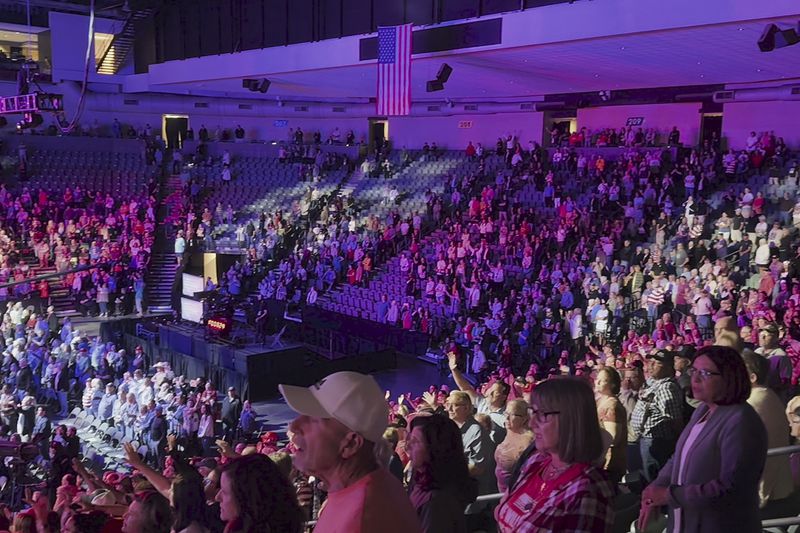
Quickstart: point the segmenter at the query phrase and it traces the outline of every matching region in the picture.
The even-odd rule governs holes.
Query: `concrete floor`
[[[436,368],[429,363],[415,359],[398,356],[398,368],[379,372],[373,375],[382,388],[391,392],[391,399],[395,400],[399,394],[411,392],[413,396],[418,396],[431,385],[448,384],[452,389],[455,385],[451,377],[440,375]],[[283,438],[288,424],[296,415],[289,407],[281,397],[273,400],[255,403],[253,406],[258,414],[257,420],[262,424],[263,429],[276,432]]]

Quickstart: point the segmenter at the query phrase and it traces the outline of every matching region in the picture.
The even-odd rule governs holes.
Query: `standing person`
[[[741,353],[748,372],[751,389],[747,402],[756,412],[766,428],[769,449],[790,446],[790,432],[785,420],[783,403],[774,391],[767,387],[768,361],[748,348]],[[783,508],[797,502],[786,500],[794,490],[794,486],[789,455],[778,455],[767,458],[762,477],[759,484],[759,496],[762,519],[775,518],[788,515]]]
[[[745,364],[740,355],[732,348],[721,346],[708,346],[699,350],[690,371],[694,398],[701,402],[680,437],[674,455],[659,473],[657,478],[642,492],[642,507],[639,519],[640,529],[644,529],[652,515],[660,507],[669,506],[669,532],[760,532],[758,485],[765,464],[767,447],[766,429],[758,416],[746,401],[750,393],[750,384]]]
[[[409,488],[409,496],[420,520],[423,533],[466,533],[467,528],[463,509],[477,497],[477,484],[470,478],[465,457],[462,451],[461,434],[456,424],[445,416],[437,415],[419,415],[411,421],[409,434],[406,441],[406,450],[410,460],[412,473]]]
[[[135,306],[136,311],[139,317],[143,315],[143,304],[145,292],[145,284],[144,277],[141,273],[137,273],[134,280]]]
[[[96,299],[100,312],[100,317],[108,317],[109,290],[107,285],[105,282],[101,282],[97,290]]]
[[[508,383],[498,380],[492,385],[485,396],[479,393],[464,376],[458,366],[456,355],[451,353],[448,357],[452,375],[459,389],[467,394],[477,414],[488,414],[492,421],[492,430],[490,436],[496,447],[505,437],[505,419],[506,403],[510,389]]]
[[[646,387],[640,391],[638,400],[631,416],[631,426],[635,436],[639,438],[639,446],[642,463],[643,478],[650,483],[672,455],[678,438],[683,427],[683,415],[684,396],[674,377],[674,353],[664,350],[660,350],[647,357],[649,376]]]
[[[242,403],[236,392],[235,387],[229,387],[225,398],[222,403],[222,409],[221,416],[224,427],[224,439],[231,443],[236,436],[235,434],[237,429],[242,409]]]
[[[621,387],[621,379],[617,370],[612,367],[602,367],[598,371],[595,381],[595,391],[597,395],[597,401],[598,417],[602,428],[610,434],[612,440],[604,461],[604,468],[608,474],[610,480],[619,483],[627,471],[627,419],[625,409],[618,397]]]
[[[301,533],[303,525],[303,514],[298,504],[294,487],[269,458],[260,454],[253,454],[234,459],[223,466],[220,477],[220,488],[215,498],[220,505],[220,517],[226,524],[225,533]],[[342,528],[340,531],[357,531]],[[317,524],[315,532],[320,528]]]
[[[376,448],[389,446],[381,437],[387,425],[389,410],[383,392],[372,377],[353,372],[339,372],[330,375],[311,387],[307,388],[280,384],[279,390],[291,408],[301,415],[288,425],[291,440],[295,447],[294,466],[299,470],[320,479],[328,489],[328,498],[320,513],[315,533],[348,532],[419,533],[421,529],[415,512],[399,481],[376,458]]]
[[[627,443],[627,468],[629,472],[633,472],[641,470],[641,457],[637,437],[631,426],[631,416],[638,401],[639,392],[644,384],[645,380],[641,366],[632,366],[624,368],[620,394],[618,397],[626,412],[628,445]]]
[[[517,478],[495,511],[499,532],[504,533],[533,531],[611,532],[614,515],[612,504],[614,488],[601,471],[592,465],[602,456],[603,448],[595,400],[590,385],[580,378],[556,377],[539,384],[532,390],[530,412],[536,452],[526,459]]]
[[[138,492],[134,497],[123,518],[122,533],[169,533],[173,520],[172,513],[169,502],[165,497],[155,491]]]
[[[182,262],[186,247],[186,242],[183,230],[179,230],[176,237],[174,245],[174,252],[176,257],[177,263],[180,266]]]
[[[478,481],[479,494],[484,495],[496,492],[497,486],[495,476],[494,454],[495,448],[490,437],[490,433],[478,422],[473,414],[473,406],[468,393],[461,391],[452,391],[447,399],[446,408],[449,417],[457,424],[461,431],[464,455],[466,456],[470,475]],[[481,512],[485,509],[485,505],[479,502],[470,506],[467,510],[467,514],[471,515],[471,521],[479,521]]]
[[[508,402],[505,411],[505,424],[506,434],[505,438],[497,447],[495,451],[495,459],[496,465],[495,474],[499,491],[505,493],[508,489],[508,480],[512,470],[523,453],[533,441],[533,433],[530,428],[529,423],[528,405],[524,400],[516,399]]]
[[[211,409],[207,403],[201,403],[199,407],[199,422],[197,435],[202,446],[204,456],[209,456],[211,449],[211,444],[214,440],[215,435],[214,428],[214,418],[211,413]]]
[[[163,414],[163,408],[160,404],[155,406],[154,415],[150,427],[148,445],[151,456],[154,460],[157,468],[164,468],[165,448],[167,441],[168,423]]]
[[[770,322],[759,330],[758,339],[758,348],[754,351],[763,357],[767,360],[769,368],[767,379],[767,386],[776,392],[783,402],[786,403],[790,396],[791,379],[793,370],[791,361],[787,354],[779,345],[779,330],[777,324]]]

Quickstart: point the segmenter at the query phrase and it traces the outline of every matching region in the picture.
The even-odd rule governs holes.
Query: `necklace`
[[[548,484],[565,472],[571,465],[567,465],[557,468],[553,466],[551,461],[545,468],[540,475],[541,481],[542,481],[538,491],[541,496]]]

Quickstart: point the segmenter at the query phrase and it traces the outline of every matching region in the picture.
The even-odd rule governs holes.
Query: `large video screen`
[[[194,297],[196,292],[202,292],[204,289],[204,280],[202,276],[199,276],[182,273],[182,295],[190,297]]]
[[[203,302],[183,297],[181,300],[181,318],[185,320],[197,323],[201,323],[203,316]]]

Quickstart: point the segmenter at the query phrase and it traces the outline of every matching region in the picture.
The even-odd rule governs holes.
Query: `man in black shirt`
[[[224,437],[227,442],[232,442],[235,437],[235,435],[242,409],[242,403],[237,395],[234,387],[229,387],[227,395],[222,404],[222,418],[224,429]]]

